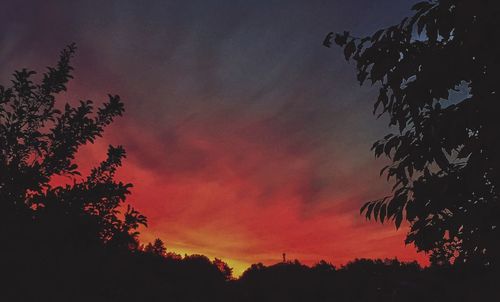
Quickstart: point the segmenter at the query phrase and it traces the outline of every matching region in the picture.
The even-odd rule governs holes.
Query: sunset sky
[[[66,44],[77,42],[78,50],[74,63],[74,78],[62,100],[72,102],[89,98],[100,104],[108,93],[119,94],[126,105],[125,115],[108,128],[104,138],[80,151],[79,161],[84,168],[103,160],[108,144],[122,144],[129,154],[118,178],[135,184],[129,202],[149,218],[149,228],[141,230],[141,241],[147,242],[159,237],[165,241],[168,250],[183,254],[197,253],[226,260],[239,275],[250,263],[262,262],[270,264],[280,261],[285,251],[288,258],[311,264],[323,259],[338,265],[357,257],[394,257],[426,263],[425,256],[404,245],[405,229],[396,231],[392,225],[378,225],[359,216],[359,208],[366,201],[388,195],[391,186],[378,174],[384,160],[375,160],[370,148],[373,142],[387,131],[385,120],[376,120],[372,113],[376,88],[360,87],[355,78],[354,66],[345,62],[341,48],[327,49],[321,45],[327,32],[349,30],[359,37],[397,22],[410,13],[411,0],[251,1],[247,0],[221,1],[78,1],[20,1],[2,1],[0,17],[0,83],[7,85],[14,70],[25,67],[40,71],[56,62],[58,53]]]

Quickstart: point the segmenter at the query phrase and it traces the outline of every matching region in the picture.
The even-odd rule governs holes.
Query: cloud
[[[350,28],[367,34],[380,26],[398,21],[410,5],[404,1],[379,1],[374,7],[371,1],[287,1],[287,6],[279,1],[220,1],[217,6],[205,1],[149,1],[145,4],[135,1],[83,2],[53,1],[11,1],[2,12],[0,24],[5,30],[0,34],[0,77],[4,84],[13,70],[25,66],[39,70],[55,61],[57,51],[70,42],[77,42],[80,50],[75,59],[76,76],[63,100],[93,99],[100,101],[110,92],[120,94],[126,105],[126,115],[107,130],[104,140],[82,151],[83,167],[100,160],[107,143],[124,144],[129,155],[120,175],[123,179],[135,183],[131,201],[150,218],[150,228],[143,231],[144,241],[162,236],[168,248],[178,251],[203,253],[228,259],[240,268],[252,262],[279,260],[282,252],[309,262],[321,259],[342,263],[354,257],[380,257],[397,255],[408,259],[416,257],[415,250],[403,247],[404,232],[396,232],[390,227],[365,222],[358,216],[358,208],[366,200],[386,194],[387,186],[378,176],[379,162],[374,161],[369,149],[371,143],[386,131],[384,123],[378,123],[370,116],[375,89],[359,87],[355,80],[353,67],[344,62],[340,49],[329,50],[321,46],[323,35],[329,31]],[[15,17],[4,15],[10,11],[18,12]],[[366,5],[373,7],[368,14]]]

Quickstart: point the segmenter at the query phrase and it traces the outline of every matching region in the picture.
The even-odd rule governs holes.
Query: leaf
[[[339,46],[343,47],[347,42],[348,36],[349,36],[349,32],[346,31],[345,30],[343,35],[337,34],[335,35],[334,42]]]
[[[360,214],[362,214],[367,207],[372,203],[370,202],[366,202],[360,209]]]
[[[402,212],[398,212],[396,215],[395,219],[395,223],[396,229],[400,229],[399,228],[402,222],[403,216]]]
[[[375,202],[371,202],[367,209],[365,216],[368,219],[372,218],[371,217],[372,211],[375,205]]]
[[[353,38],[349,43],[348,42],[344,49],[344,55],[346,60],[349,60],[352,55],[356,50],[356,46],[354,40]]]
[[[387,206],[385,203],[381,206],[380,213],[380,222],[383,223],[387,213]]]
[[[385,107],[388,102],[387,88],[381,88],[379,91],[379,95],[377,100],[374,105],[373,113],[375,114],[377,110],[381,103],[384,107]]]
[[[382,205],[382,201],[378,201],[375,206],[373,212],[373,216],[376,221],[377,221],[379,214],[380,209]]]
[[[384,148],[384,144],[380,143],[378,143],[375,147],[375,148],[374,152],[376,157],[380,157],[380,156],[383,152]]]
[[[379,174],[381,176],[382,176],[386,169],[387,170],[390,166],[391,165],[387,165],[383,168],[382,168]]]
[[[397,148],[397,146],[399,146],[401,140],[400,137],[396,136],[394,136],[390,138],[384,146],[384,152],[390,159],[390,154],[392,150]]]
[[[334,33],[333,32],[329,32],[331,33],[328,33],[323,42],[323,46],[330,48],[332,44],[332,38]]]

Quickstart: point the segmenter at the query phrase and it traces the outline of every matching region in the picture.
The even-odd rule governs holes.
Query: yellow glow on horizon
[[[193,255],[197,254],[199,255],[203,255],[207,257],[212,261],[217,258],[227,263],[233,270],[233,277],[237,278],[241,276],[244,271],[250,267],[251,263],[249,263],[235,259],[218,257],[207,252],[185,248],[177,247],[170,247],[172,248],[167,248],[167,252],[172,252],[180,255],[183,257],[186,255]]]

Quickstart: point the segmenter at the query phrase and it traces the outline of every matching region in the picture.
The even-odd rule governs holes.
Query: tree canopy
[[[499,245],[500,197],[500,107],[498,103],[500,62],[499,58],[500,48],[500,7],[495,0],[441,0],[419,2],[413,6],[413,16],[404,19],[398,24],[382,29],[367,37],[357,38],[346,32],[339,34],[330,33],[323,43],[329,47],[332,41],[343,48],[346,59],[356,63],[358,81],[362,84],[369,81],[379,87],[379,94],[374,106],[374,113],[388,117],[392,131],[374,144],[372,149],[377,157],[384,155],[391,160],[391,164],[382,169],[381,174],[385,173],[394,183],[392,195],[366,203],[360,210],[366,217],[381,221],[392,220],[398,229],[405,218],[411,226],[405,242],[415,244],[419,250],[431,253],[431,260],[437,263],[449,262],[488,265],[498,264],[500,252]]]
[[[46,238],[46,242],[75,242],[105,244],[128,248],[137,246],[137,229],[141,224],[146,225],[146,218],[128,205],[124,210],[123,205],[132,185],[115,180],[114,176],[117,169],[121,164],[126,152],[121,146],[109,146],[106,159],[93,169],[87,177],[81,174],[75,161],[75,157],[80,147],[93,142],[116,117],[121,116],[125,108],[118,95],[109,95],[109,99],[94,112],[93,102],[89,100],[81,101],[75,106],[67,103],[63,106],[58,106],[57,101],[66,89],[68,81],[72,78],[70,62],[77,47],[73,44],[66,47],[61,53],[56,67],[51,67],[42,75],[40,83],[34,83],[35,71],[24,69],[15,72],[10,87],[0,86],[0,207],[7,218],[1,221],[10,229],[32,235],[37,234]],[[54,177],[69,177],[70,184],[58,185]],[[13,231],[8,238],[15,240],[21,235]]]

